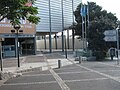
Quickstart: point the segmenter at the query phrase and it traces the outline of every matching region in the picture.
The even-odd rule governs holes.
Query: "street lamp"
[[[18,67],[20,67],[19,52],[19,47],[18,36],[19,32],[23,32],[23,30],[18,30],[22,27],[18,24],[15,24],[14,27],[15,30],[11,30],[12,34],[13,32],[14,34],[16,29],[16,42],[17,40],[16,47],[17,45],[16,49],[18,61]]]
[[[3,59],[2,61],[3,56],[2,45],[2,41],[4,41],[4,38],[0,38],[0,63],[1,71],[3,71]],[[1,79],[1,73],[0,75],[0,81]]]

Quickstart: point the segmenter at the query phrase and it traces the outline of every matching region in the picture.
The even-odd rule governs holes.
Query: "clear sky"
[[[116,15],[119,20],[120,20],[120,0],[81,0],[86,3],[87,1],[90,2],[96,2],[97,5],[102,6],[102,8],[108,11],[109,12],[111,12]]]

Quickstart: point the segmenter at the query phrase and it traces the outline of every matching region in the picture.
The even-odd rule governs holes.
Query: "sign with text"
[[[117,37],[115,36],[105,36],[104,40],[107,41],[117,41]]]
[[[117,30],[106,30],[104,33],[104,35],[109,36],[116,36],[117,34]]]
[[[104,38],[105,41],[117,41],[117,30],[106,30],[104,33],[105,37]]]
[[[35,24],[32,24],[30,23],[26,20],[21,20],[20,22],[22,23],[20,24],[21,26],[20,30],[23,30],[22,34],[35,34],[36,33]],[[5,19],[1,21],[0,24],[0,34],[6,34],[4,33],[11,34],[11,30],[15,30],[14,29],[9,20]]]

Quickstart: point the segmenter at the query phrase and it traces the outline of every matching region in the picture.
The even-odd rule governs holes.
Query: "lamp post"
[[[0,63],[1,71],[3,71],[3,59],[2,61],[3,56],[2,45],[2,41],[4,41],[4,38],[0,38]],[[0,81],[1,79],[1,74],[0,76]]]
[[[22,27],[20,25],[16,24],[14,25],[14,29],[16,29],[14,30],[11,30],[12,33],[15,32],[15,30],[16,30],[16,42],[17,40],[16,47],[17,45],[16,50],[18,62],[18,67],[20,67],[20,63],[19,54],[19,48],[18,44],[19,46],[18,37],[19,32],[22,32],[22,30],[18,30]]]
[[[0,61],[1,71],[3,71],[3,65],[2,54],[2,45],[1,45],[0,46]],[[1,79],[0,78],[0,80],[1,80]],[[1,44],[1,42],[0,43]]]

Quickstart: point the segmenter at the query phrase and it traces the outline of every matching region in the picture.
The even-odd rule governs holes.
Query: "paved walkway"
[[[115,59],[115,61],[110,61],[96,62],[98,61],[89,62],[83,61],[80,65],[79,63],[78,65],[79,61],[75,61],[74,56],[73,58],[73,53],[71,52],[68,53],[68,59],[65,58],[64,53],[60,52],[47,53],[42,52],[45,54],[40,53],[36,55],[21,57],[20,58],[20,68],[17,68],[17,60],[16,58],[4,59],[3,66],[4,68],[2,73],[6,73],[11,75],[11,77],[16,77],[22,75],[20,78],[11,79],[14,80],[14,83],[8,80],[7,83],[6,83],[2,86],[7,88],[1,90],[8,90],[9,88],[9,86],[14,85],[14,88],[18,88],[16,87],[23,85],[41,85],[42,88],[44,85],[49,86],[48,84],[53,84],[58,83],[61,89],[64,90],[120,90],[119,87],[120,89],[119,82],[120,84],[120,79],[119,74],[120,68],[119,64],[118,66]],[[32,72],[28,72],[30,73],[34,73],[32,75],[23,73],[23,76],[21,72],[31,71],[29,70],[31,70],[35,70]],[[63,66],[59,69],[55,69],[58,68],[58,60],[62,61],[61,62],[61,66]],[[6,80],[5,78],[4,80],[0,80],[0,85],[2,85]],[[35,72],[34,71],[36,71],[38,70],[40,73],[41,70],[42,72],[44,74],[35,74],[39,72]],[[54,80],[50,77],[53,76],[55,80]],[[56,89],[54,86],[56,85],[51,85],[54,87],[54,90]],[[27,82],[25,78],[27,78],[28,81]],[[49,90],[49,88],[48,88],[44,90]],[[47,72],[43,72],[45,70]],[[42,80],[44,81],[46,82],[42,82]],[[49,70],[50,73],[48,73]],[[35,80],[36,77],[36,82]],[[35,89],[30,89],[33,90]],[[114,86],[115,84],[115,88]]]
[[[32,55],[28,56],[20,57],[20,66],[18,69],[17,65],[18,61],[17,63],[17,58],[9,58],[3,59],[3,71],[0,71],[0,78],[3,80],[0,80],[0,85],[2,84],[8,79],[12,77],[16,77],[22,75],[22,72],[30,71],[31,70],[40,69],[41,71],[46,70],[48,70],[48,65],[47,65],[49,62],[49,66],[52,68],[58,68],[58,60],[62,61],[61,62],[62,67],[63,66],[67,65],[72,64],[69,60],[66,59],[64,55],[59,55],[61,54],[54,52],[56,53],[50,53],[52,54],[48,53],[44,53],[46,54],[39,53],[36,55]]]

